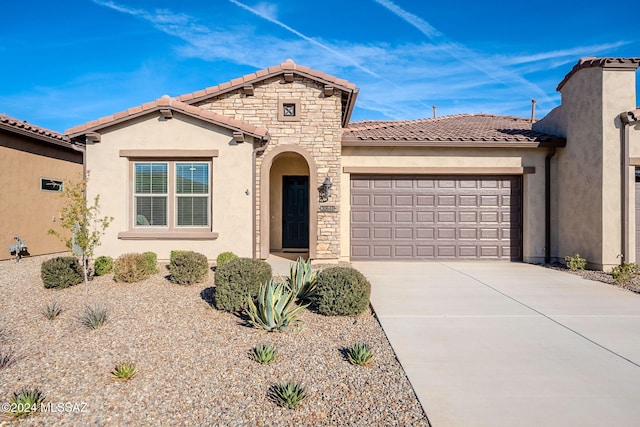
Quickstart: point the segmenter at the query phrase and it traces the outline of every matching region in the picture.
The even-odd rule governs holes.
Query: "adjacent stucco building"
[[[66,247],[57,237],[46,234],[48,230],[55,227],[58,214],[63,201],[60,197],[61,192],[67,182],[82,179],[83,159],[78,147],[71,144],[66,136],[5,115],[0,113],[0,260],[12,258],[8,248],[16,243],[14,238],[18,237],[27,244],[27,252],[31,255],[40,255],[65,251]]]
[[[562,105],[536,124],[530,119],[480,114],[466,114],[410,121],[349,121],[359,92],[355,84],[288,61],[225,83],[175,98],[168,97],[67,130],[70,140],[86,147],[86,167],[91,173],[87,196],[100,195],[104,214],[115,217],[97,252],[115,257],[126,252],[152,250],[165,260],[172,249],[193,249],[213,258],[222,251],[232,251],[242,256],[265,258],[273,251],[304,252],[314,260],[457,259],[521,260],[527,262],[546,262],[579,252],[595,267],[610,268],[624,247],[632,248],[626,259],[635,261],[635,164],[640,162],[635,91],[636,59],[581,60],[560,85]]]

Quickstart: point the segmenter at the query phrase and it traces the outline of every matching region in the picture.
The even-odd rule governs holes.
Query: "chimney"
[[[531,102],[532,102],[531,111],[531,123],[533,123],[535,119],[536,99],[532,99]]]
[[[433,108],[433,118],[435,119],[437,116],[437,106],[434,105],[432,108]]]

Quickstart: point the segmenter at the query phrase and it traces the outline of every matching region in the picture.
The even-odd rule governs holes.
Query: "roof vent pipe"
[[[533,99],[531,101],[532,104],[531,109],[531,123],[533,123],[535,119],[536,101],[537,100]]]
[[[435,119],[437,116],[437,106],[434,105],[432,108],[433,108],[433,118]]]

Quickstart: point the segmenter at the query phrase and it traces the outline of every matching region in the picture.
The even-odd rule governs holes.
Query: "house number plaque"
[[[319,211],[322,212],[337,212],[336,206],[334,205],[322,205],[319,207]]]

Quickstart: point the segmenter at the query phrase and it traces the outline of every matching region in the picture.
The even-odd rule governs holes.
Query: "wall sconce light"
[[[320,203],[327,202],[331,194],[332,183],[329,177],[326,177],[323,183],[318,187],[319,195],[319,199]]]

